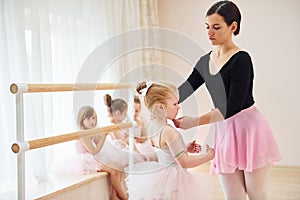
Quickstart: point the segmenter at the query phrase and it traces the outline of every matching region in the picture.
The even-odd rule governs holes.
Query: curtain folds
[[[15,96],[9,93],[9,86],[13,83],[75,83],[79,72],[87,57],[100,45],[112,37],[125,31],[148,27],[158,27],[157,0],[131,0],[121,1],[99,0],[80,1],[60,0],[13,0],[0,0],[0,108],[1,133],[0,146],[1,161],[0,180],[0,197],[3,190],[15,190],[16,184],[16,157],[9,148],[16,138]],[[27,140],[64,133],[72,132],[75,128],[74,109],[72,104],[73,98],[72,94],[56,94],[37,94],[25,96],[25,139]],[[160,56],[157,51],[141,49],[121,56],[108,66],[101,81],[117,82],[129,80],[123,77],[138,66],[159,62]],[[61,153],[50,147],[45,149],[26,152],[26,182],[30,185],[47,178],[47,170],[50,165]],[[159,39],[158,35],[142,35],[142,43],[155,42]],[[154,75],[150,68],[143,68],[143,78],[149,77],[149,73]],[[101,111],[103,104],[96,108]],[[125,40],[123,45],[128,45]]]
[[[140,14],[141,12],[140,20],[141,20],[140,24],[142,28],[148,28],[159,27],[158,10],[157,1],[147,0],[140,0]],[[144,68],[143,72],[143,76],[153,80],[155,79],[155,74],[159,74],[153,66],[153,65],[161,63],[161,59],[160,50],[156,49],[146,49],[142,51],[142,59],[143,65],[149,66]],[[143,42],[145,46],[152,46],[155,44],[160,42],[159,37],[159,32],[150,31],[142,38],[146,38],[143,41]]]

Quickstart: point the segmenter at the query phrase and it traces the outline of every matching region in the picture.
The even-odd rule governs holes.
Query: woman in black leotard
[[[253,96],[253,82],[254,74],[253,67],[250,55],[235,44],[232,39],[233,35],[239,34],[241,17],[238,7],[232,1],[219,1],[213,5],[208,11],[206,15],[206,26],[209,39],[215,48],[212,51],[200,58],[189,77],[179,88],[180,102],[184,101],[187,98],[204,83],[208,90],[213,101],[215,108],[199,117],[183,117],[179,119],[173,120],[176,126],[185,129],[216,122],[216,129],[214,146],[215,152],[215,157],[211,165],[211,174],[218,174],[224,193],[226,199],[235,200],[245,200],[247,195],[252,200],[263,200],[267,199],[267,193],[269,174],[272,164],[276,161],[280,160],[280,154],[271,130],[267,122],[255,106],[255,102]]]

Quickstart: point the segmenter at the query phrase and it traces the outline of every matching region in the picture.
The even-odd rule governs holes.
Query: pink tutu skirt
[[[216,123],[214,147],[215,151],[215,157],[211,163],[211,174],[228,173],[234,173],[235,169],[244,170],[249,173],[251,171],[262,167],[269,163],[272,164],[281,159],[280,153],[276,142],[272,132],[267,122],[255,106],[250,107],[223,121]]]
[[[95,158],[92,154],[88,153],[74,153],[64,157],[58,160],[51,164],[49,171],[49,172],[63,177],[68,175],[75,176],[93,173],[100,171],[102,169],[103,165],[100,161]]]
[[[197,200],[208,200],[208,176],[211,176],[206,173],[206,176],[198,174],[193,174],[182,168],[176,164],[172,164],[168,166],[165,166],[157,162],[153,161],[149,161],[147,162],[139,163],[135,165],[133,170],[129,172],[125,180],[128,190],[129,200]]]
[[[142,143],[136,142],[135,141],[135,146],[138,152],[144,156],[147,161],[156,161],[158,160],[157,155],[154,148],[151,145],[149,141],[146,141]]]

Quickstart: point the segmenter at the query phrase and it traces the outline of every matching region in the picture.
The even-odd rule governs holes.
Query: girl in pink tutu
[[[167,119],[174,120],[179,110],[178,99],[178,91],[174,86],[163,83],[147,83],[143,82],[137,86],[137,92],[144,96],[145,104],[152,115],[152,120],[148,128],[148,133],[155,147],[159,149],[157,152],[159,162],[151,161],[136,164],[133,168],[128,170],[128,175],[125,180],[128,190],[129,199],[136,200],[172,200],[181,200],[185,199],[192,200],[196,200],[207,199],[203,191],[204,189],[201,184],[202,180],[197,180],[185,169],[195,167],[211,160],[214,156],[214,150],[208,147],[207,148],[207,152],[204,156],[194,155],[189,155],[187,152],[186,146],[179,132],[167,123]]]
[[[111,99],[113,98],[108,94],[107,93],[104,97],[104,102],[107,107],[111,123],[115,124],[119,124],[124,122],[126,120],[128,111],[128,105],[126,101],[120,98]],[[123,166],[126,167],[128,166],[129,156],[129,130],[127,129],[122,129],[124,130],[116,131],[112,132],[108,134],[107,138],[111,143],[113,145],[118,149],[122,151],[123,156],[124,157],[120,158],[119,162],[125,163],[127,164]],[[147,160],[147,155],[141,154],[136,147],[135,145],[134,148],[134,153],[131,155],[134,156],[134,162],[143,162]]]
[[[216,127],[214,147],[215,151],[215,157],[211,165],[211,174],[218,174],[226,199],[235,200],[245,200],[247,195],[252,200],[267,200],[267,195],[268,183],[270,170],[273,163],[281,159],[279,151],[271,130],[266,120],[261,114],[254,104],[253,91],[253,83],[254,75],[253,66],[250,55],[235,44],[232,39],[233,35],[238,35],[240,30],[241,15],[237,6],[232,1],[220,1],[211,6],[206,15],[206,27],[209,39],[215,48],[207,54],[201,57],[190,76],[179,88],[180,99],[179,102],[183,101],[202,85],[205,83],[213,101],[215,108],[199,117],[183,117],[174,121],[175,126],[185,129],[197,126],[216,122]]]
[[[119,124],[123,122],[127,117],[128,105],[126,101],[120,98],[112,99],[112,97],[108,94],[107,93],[104,97],[104,103],[107,107],[107,109],[111,123],[115,124]],[[108,138],[109,136],[109,138],[113,144],[122,149],[128,149],[128,130],[124,129],[124,130],[117,131],[109,133]]]
[[[122,187],[122,182],[124,181],[123,177],[123,172],[106,165],[108,160],[112,160],[108,157],[113,156],[109,154],[101,152],[105,142],[106,136],[100,133],[100,134],[92,136],[81,136],[80,140],[77,141],[76,146],[77,152],[81,157],[81,161],[82,169],[85,173],[98,172],[100,171],[109,172],[112,186],[111,200],[117,200],[121,199],[123,200],[127,199],[127,195],[124,191]],[[79,111],[77,118],[77,123],[81,130],[92,129],[96,127],[97,123],[97,116],[95,111],[92,107],[88,106],[83,106]],[[106,149],[110,147],[105,146]]]

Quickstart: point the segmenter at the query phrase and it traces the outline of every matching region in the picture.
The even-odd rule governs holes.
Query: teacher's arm
[[[219,109],[214,109],[209,112],[204,114],[199,117],[194,117],[184,116],[180,118],[176,119],[173,120],[174,124],[177,128],[187,129],[192,128],[198,126],[207,124],[212,123],[219,121],[224,120],[224,116],[222,114]]]

